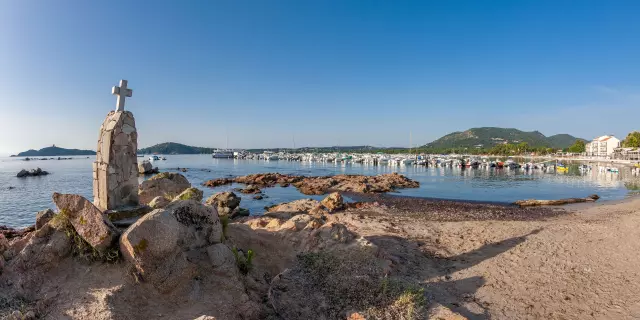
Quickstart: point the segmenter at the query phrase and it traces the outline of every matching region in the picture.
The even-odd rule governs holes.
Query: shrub
[[[252,267],[252,262],[254,255],[254,251],[250,249],[247,251],[247,255],[246,256],[238,251],[237,248],[233,248],[233,250],[232,251],[235,257],[237,265],[241,273],[244,275],[248,274]]]
[[[312,305],[329,306],[329,308],[315,310],[312,312],[326,313],[327,318],[340,318],[348,311],[356,310],[367,319],[405,319],[410,320],[426,318],[426,301],[424,289],[418,285],[401,280],[385,277],[383,269],[376,261],[375,256],[365,250],[352,250],[348,252],[336,253],[325,252],[309,253],[299,255],[297,264],[289,278],[301,280],[294,286],[298,288],[315,288],[321,297],[319,301],[308,302]]]
[[[223,233],[221,238],[221,242],[222,242],[227,238],[227,234],[228,226],[230,221],[228,215],[224,215],[219,217],[222,225],[222,229]]]

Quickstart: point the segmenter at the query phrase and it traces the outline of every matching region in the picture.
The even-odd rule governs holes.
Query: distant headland
[[[541,151],[545,153],[568,149],[578,140],[585,142],[585,139],[566,134],[558,134],[547,137],[538,131],[527,132],[512,128],[483,127],[479,128],[472,128],[462,132],[453,132],[426,144],[414,144],[410,148],[402,147],[377,147],[365,145],[357,146],[304,147],[282,148],[247,149],[248,152],[259,153],[266,151],[279,152],[283,151],[301,153],[329,153],[333,152],[346,153],[405,153],[409,152],[426,153],[495,153],[496,149],[504,148],[515,145],[521,147],[522,151]],[[216,148],[190,146],[172,142],[166,142],[138,150],[138,154],[211,154]]]
[[[11,155],[11,157],[30,157],[53,156],[70,156],[91,155],[95,155],[97,152],[91,150],[71,149],[67,149],[58,147],[54,145],[52,146],[43,148],[39,150],[35,150],[31,149],[23,152],[21,152],[16,155]]]

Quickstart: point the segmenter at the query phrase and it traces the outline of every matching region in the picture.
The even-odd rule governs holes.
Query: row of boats
[[[418,155],[402,154],[396,155],[374,154],[352,154],[330,153],[321,154],[311,153],[298,154],[294,153],[276,153],[267,151],[263,153],[236,152],[225,150],[217,150],[212,155],[213,158],[217,158],[274,161],[299,161],[304,162],[345,163],[356,163],[374,165],[405,166],[455,167],[460,168],[502,168],[531,170],[562,171],[568,170],[568,167],[561,163],[550,161],[537,163],[535,162],[519,163],[510,157],[503,161],[498,159],[492,160],[487,157],[475,158],[465,158],[452,155],[447,156],[431,155]],[[580,170],[591,170],[591,166],[583,166]]]

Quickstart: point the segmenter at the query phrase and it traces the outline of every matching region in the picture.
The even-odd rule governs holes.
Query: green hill
[[[453,132],[423,146],[428,149],[474,148],[488,149],[496,145],[505,143],[516,144],[524,142],[533,147],[545,147],[561,149],[566,148],[573,144],[577,138],[567,134],[560,134],[547,137],[538,131],[527,132],[512,128],[483,127],[481,128],[472,128],[462,132]]]
[[[137,153],[141,155],[144,154],[201,154],[212,153],[215,148],[207,148],[190,146],[178,143],[170,142],[162,143],[146,148],[139,149]]]
[[[95,155],[96,153],[95,151],[89,150],[71,149],[67,149],[54,146],[43,148],[39,150],[35,150],[31,149],[25,152],[21,152],[16,156],[21,157],[28,157],[51,156],[66,156],[89,155]]]

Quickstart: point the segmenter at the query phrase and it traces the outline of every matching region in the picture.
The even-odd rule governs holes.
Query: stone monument
[[[132,96],[132,90],[127,87],[127,80],[121,80],[119,86],[114,86],[111,93],[117,96],[116,110],[109,112],[100,129],[97,151],[96,160],[93,164],[93,183],[94,205],[104,211],[139,205],[138,190],[137,139],[137,133],[135,125],[135,120],[132,113],[124,110],[125,99]]]

